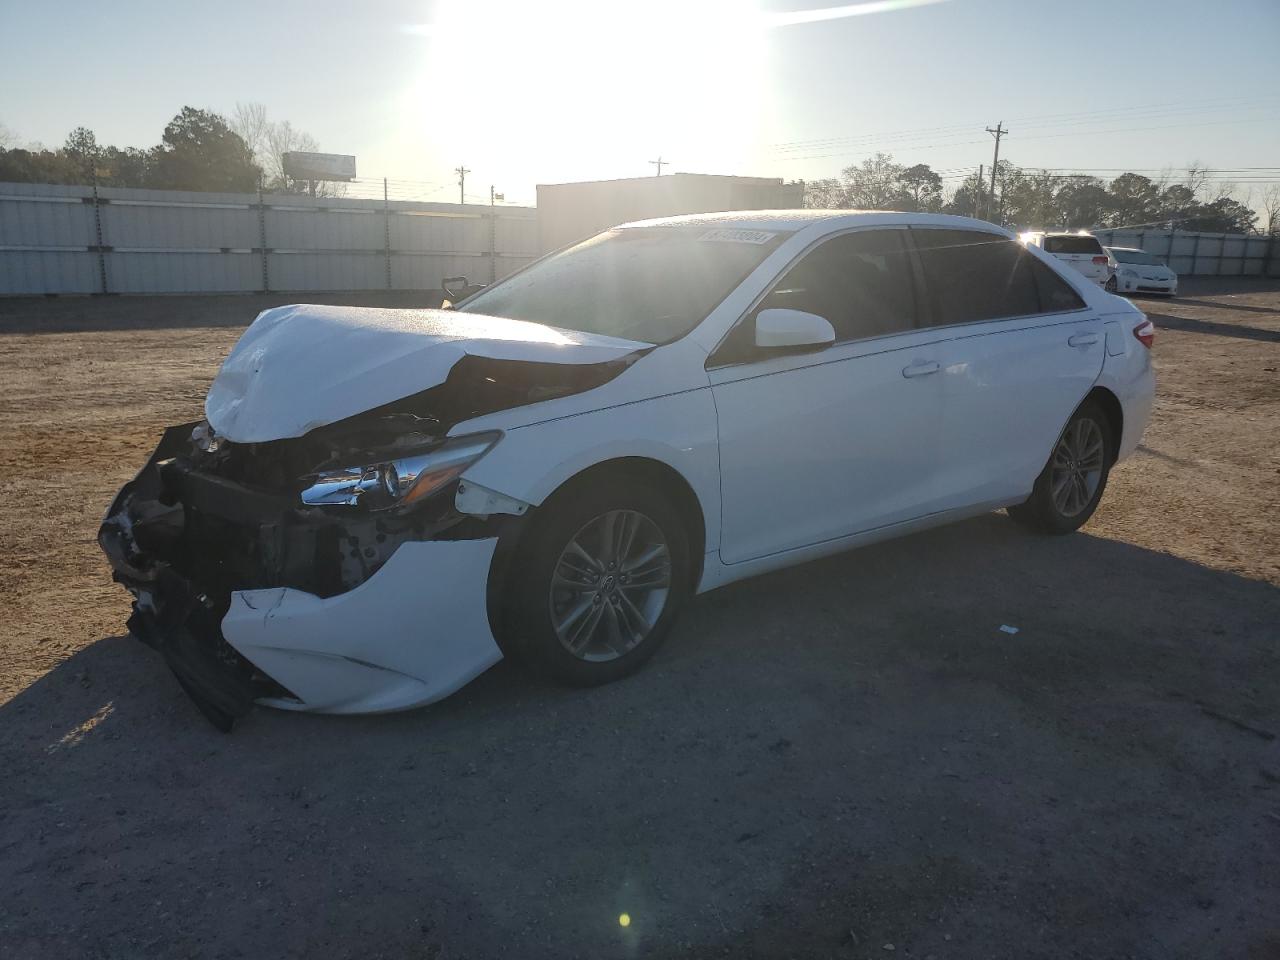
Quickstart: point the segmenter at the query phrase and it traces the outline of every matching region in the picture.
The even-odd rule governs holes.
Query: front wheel
[[[511,592],[503,631],[517,655],[540,672],[572,685],[594,685],[610,682],[634,672],[658,650],[690,592],[691,570],[688,542],[678,511],[658,489],[632,481],[619,481],[593,488],[564,490],[545,504],[514,564],[509,582]]]
[[[1061,434],[1049,460],[1036,482],[1031,496],[1024,504],[1008,508],[1009,516],[1023,525],[1041,532],[1056,534],[1069,534],[1085,524],[1095,511],[1104,491],[1114,456],[1115,446],[1108,417],[1097,403],[1087,400],[1074,413]]]

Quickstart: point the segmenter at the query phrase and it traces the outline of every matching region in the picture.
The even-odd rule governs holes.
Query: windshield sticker
[[[717,242],[730,242],[756,244],[764,244],[776,237],[777,233],[755,230],[720,228],[707,231],[698,237],[698,241]]]

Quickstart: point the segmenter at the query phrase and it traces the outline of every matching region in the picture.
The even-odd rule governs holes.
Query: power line
[[[1034,134],[1027,136],[1020,136],[1019,142],[1067,137],[1075,137],[1105,135],[1167,129],[1182,129],[1192,127],[1262,122],[1272,122],[1271,116],[1225,120],[1198,121],[1180,124],[1084,130],[1053,134]],[[774,162],[781,163],[820,159],[831,159],[856,155],[867,152],[865,147],[861,149],[842,150],[834,152],[797,156],[778,157]],[[921,151],[930,149],[949,148],[978,144],[985,142],[980,140],[944,141],[935,143],[910,145],[912,150]],[[869,145],[884,142],[872,140]]]
[[[1091,111],[1016,117],[1011,121],[1025,128],[1041,126],[1064,126],[1097,121],[1107,122],[1115,120],[1162,114],[1169,117],[1214,111],[1218,112],[1276,104],[1277,97],[1262,98],[1234,98],[1175,104],[1150,104]],[[952,133],[959,135],[974,128],[975,123],[970,123],[914,128],[842,137],[828,137],[776,142],[769,146],[777,152],[822,148],[865,141],[908,139]]]

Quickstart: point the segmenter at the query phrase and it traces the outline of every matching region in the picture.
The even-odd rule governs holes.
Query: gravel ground
[[[1140,453],[1116,470],[1099,513],[1081,534],[1038,539],[997,514],[732,586],[697,599],[665,648],[642,674],[606,689],[566,690],[535,683],[503,663],[442,704],[403,715],[345,720],[259,710],[225,737],[204,722],[152,652],[121,633],[128,606],[92,541],[104,504],[150,452],[163,425],[194,418],[216,366],[264,297],[0,300],[0,602],[0,953],[7,957],[660,957],[664,956],[1280,958],[1280,343],[1280,283],[1188,282],[1182,299],[1142,303],[1158,324],[1159,404]]]

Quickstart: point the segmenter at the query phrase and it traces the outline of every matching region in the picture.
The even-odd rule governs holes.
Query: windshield
[[[565,329],[626,338],[656,344],[669,342],[687,334],[784,239],[784,232],[701,226],[634,228],[611,230],[553,255],[467,300],[460,310],[546,324]]]
[[[1144,251],[1115,248],[1108,248],[1109,253],[1118,262],[1142,265],[1163,265],[1162,261]]]
[[[1103,252],[1100,243],[1095,237],[1087,235],[1051,235],[1044,238],[1043,248],[1046,252],[1056,254],[1099,254]]]

